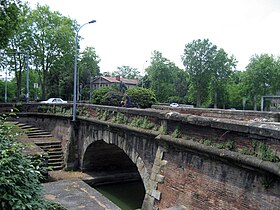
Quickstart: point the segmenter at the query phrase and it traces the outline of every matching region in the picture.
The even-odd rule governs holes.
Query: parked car
[[[172,103],[171,102],[170,107],[179,107],[179,104],[177,103]]]
[[[58,98],[49,98],[49,99],[45,101],[41,101],[40,103],[48,103],[46,104],[53,103],[67,103],[67,101],[62,100],[64,99]]]

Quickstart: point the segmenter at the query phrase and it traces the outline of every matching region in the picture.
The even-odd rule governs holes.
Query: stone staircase
[[[37,128],[34,126],[16,122],[15,125],[16,125],[22,129],[30,140],[38,146],[48,154],[48,167],[50,167],[52,171],[53,170],[59,170],[63,169],[64,165],[63,157],[63,153],[62,149],[61,142],[54,138],[50,132]]]

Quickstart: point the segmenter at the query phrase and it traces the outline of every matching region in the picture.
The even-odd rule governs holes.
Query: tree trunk
[[[43,69],[43,73],[42,84],[42,97],[44,101],[46,98],[46,70]]]
[[[215,97],[214,95],[215,99],[213,100],[215,100],[214,104],[214,108],[217,108],[217,92],[215,90]]]
[[[201,104],[201,94],[199,93],[197,94],[196,107],[200,108]]]
[[[257,107],[256,98],[257,98],[255,94],[254,97],[254,111],[257,111]]]

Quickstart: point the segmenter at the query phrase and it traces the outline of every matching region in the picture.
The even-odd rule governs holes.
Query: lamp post
[[[81,26],[80,27],[77,31],[75,37],[75,50],[74,67],[74,87],[73,104],[73,122],[77,121],[76,120],[76,111],[77,95],[77,52],[78,38],[78,34],[81,28],[84,26],[88,24],[95,23],[96,21],[97,20],[93,20],[91,21],[86,23]]]

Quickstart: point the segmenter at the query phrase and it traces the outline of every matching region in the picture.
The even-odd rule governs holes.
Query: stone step
[[[31,128],[30,128],[25,132],[29,133],[39,131],[46,131],[41,129],[34,127]]]
[[[58,165],[60,166],[53,166],[51,167],[53,171],[62,170],[64,166],[62,165]]]
[[[24,131],[29,139],[35,139],[33,140],[32,140],[36,145],[45,151],[48,155],[48,167],[50,167],[52,171],[53,170],[59,170],[63,169],[64,165],[64,158],[62,149],[61,144],[61,142],[54,138],[50,132],[37,128],[34,126],[22,123],[14,122],[14,124],[24,130]]]
[[[20,125],[16,125],[19,127],[21,127],[19,128],[26,130],[24,129],[28,130],[26,129],[31,129],[35,127],[31,125],[22,124],[18,124]]]
[[[46,145],[60,146],[61,148],[61,142],[59,141],[34,141],[34,143],[38,146],[48,146]]]
[[[43,134],[41,135],[40,133],[39,135],[29,136],[27,137],[32,138],[48,138],[53,136],[50,134]]]
[[[63,157],[55,158],[51,156],[48,158],[48,161],[49,165],[51,163],[63,162]]]
[[[48,166],[63,166],[63,161],[58,161],[56,162],[48,162]]]
[[[51,156],[51,155],[54,156],[58,155],[63,156],[63,154],[62,150],[57,150],[53,151],[48,151],[48,155]]]
[[[25,133],[29,136],[40,135],[51,135],[51,133],[47,131],[40,130],[38,131],[29,131]]]
[[[40,148],[47,152],[53,151],[52,152],[54,151],[61,152],[62,152],[62,151],[61,147],[57,146],[49,145],[45,145],[47,146],[40,146]]]
[[[49,160],[52,159],[50,160],[57,159],[63,160],[63,154],[56,154],[58,155],[54,154],[49,154],[48,152],[48,155],[49,159],[48,157]]]

